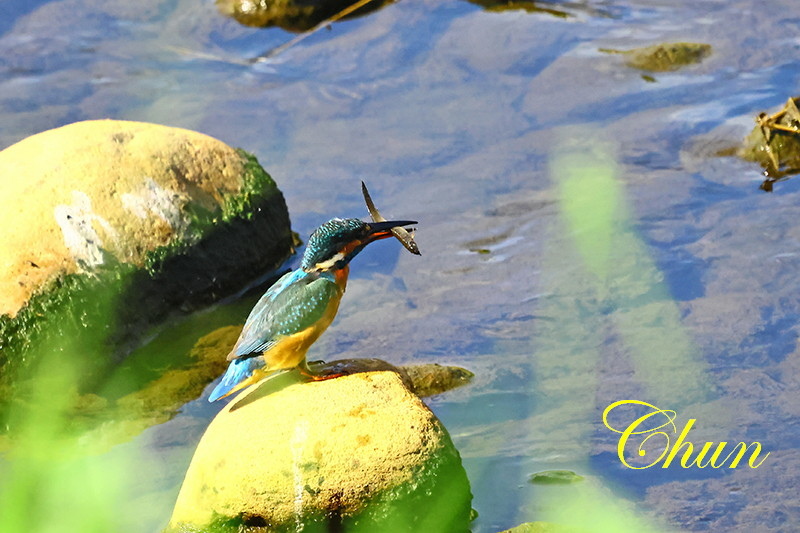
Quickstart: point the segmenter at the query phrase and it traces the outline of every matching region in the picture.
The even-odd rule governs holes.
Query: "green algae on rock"
[[[622,54],[626,55],[625,64],[633,68],[653,72],[665,72],[674,71],[686,66],[699,63],[712,53],[712,45],[703,43],[679,42],[677,43],[665,43],[628,50],[622,50],[603,48],[598,50],[605,53]]]
[[[91,336],[93,344],[59,356],[80,358],[80,389],[89,386],[136,343],[137,335],[175,310],[192,310],[238,290],[249,280],[277,267],[293,250],[288,214],[281,192],[253,156],[200,133],[158,125],[123,121],[100,120],[76,123],[34,135],[0,152],[0,168],[5,176],[0,203],[0,248],[5,260],[0,266],[0,397],[9,395],[9,384],[38,361],[37,345],[58,346],[58,338]]]
[[[469,523],[471,496],[468,481],[457,452],[443,426],[418,397],[406,388],[396,372],[380,371],[353,374],[325,381],[298,383],[267,381],[250,387],[233,399],[213,420],[198,445],[177,500],[168,531],[236,531],[240,526],[252,531],[280,531],[284,530],[325,531],[332,525],[347,531],[413,531],[440,532],[467,531]]]

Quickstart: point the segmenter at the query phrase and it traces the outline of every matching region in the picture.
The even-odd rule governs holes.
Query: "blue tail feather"
[[[252,357],[244,359],[234,359],[231,363],[220,381],[209,396],[208,401],[213,402],[228,393],[238,384],[253,375],[254,371],[263,365],[263,360],[259,357]]]

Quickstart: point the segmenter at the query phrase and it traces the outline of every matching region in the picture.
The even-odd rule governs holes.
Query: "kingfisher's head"
[[[365,222],[359,219],[343,219],[335,218],[325,223],[314,231],[309,240],[302,261],[302,268],[307,271],[330,271],[343,268],[369,243],[392,236],[391,228],[412,225],[416,221],[401,221]]]

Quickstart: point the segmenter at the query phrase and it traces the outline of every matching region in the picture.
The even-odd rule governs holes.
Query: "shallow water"
[[[566,11],[567,18],[519,10],[490,12],[463,1],[404,1],[314,35],[271,60],[250,66],[238,64],[294,37],[282,30],[245,28],[218,14],[211,1],[4,1],[0,15],[0,149],[41,130],[84,119],[109,118],[149,121],[198,130],[256,154],[285,194],[295,230],[303,236],[332,216],[367,216],[358,182],[365,180],[384,216],[418,219],[421,257],[410,256],[395,241],[372,245],[354,261],[349,288],[336,321],[310,352],[309,358],[379,357],[397,364],[435,362],[465,366],[477,374],[472,385],[429,400],[462,453],[480,515],[471,529],[489,533],[531,520],[569,521],[558,510],[568,488],[527,484],[531,473],[566,468],[583,475],[596,500],[669,529],[693,531],[793,531],[800,523],[795,487],[800,483],[798,300],[800,181],[779,182],[771,195],[760,191],[761,170],[751,163],[712,155],[744,138],[759,112],[778,108],[797,89],[800,76],[800,24],[794,0],[604,1],[540,4]],[[758,469],[624,469],[616,454],[616,436],[601,423],[604,407],[620,399],[635,399],[678,411],[678,423],[698,419],[691,441],[759,441],[771,454]],[[180,415],[115,448],[97,461],[136,455],[141,462],[136,474],[120,482],[119,530],[155,531],[166,521],[194,446],[217,408],[201,398],[186,405]],[[614,230],[605,247],[581,246],[580,206],[570,216],[569,166],[586,155],[586,168],[607,169],[612,177],[587,197],[617,186]],[[714,52],[701,63],[648,79],[599,48],[626,49],[669,41],[709,42]],[[215,327],[243,320],[255,294],[192,319],[197,339]]]

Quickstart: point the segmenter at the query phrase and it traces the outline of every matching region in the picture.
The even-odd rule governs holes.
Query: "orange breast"
[[[282,337],[263,356],[268,370],[288,369],[296,367],[304,362],[307,351],[310,347],[328,327],[333,320],[338,311],[339,303],[346,284],[349,269],[345,266],[343,274],[336,272],[336,283],[341,289],[337,297],[330,300],[322,318],[313,325],[300,332]]]
[[[349,274],[349,265],[345,265],[345,267],[334,272],[336,284],[341,288],[342,292],[345,290]]]

